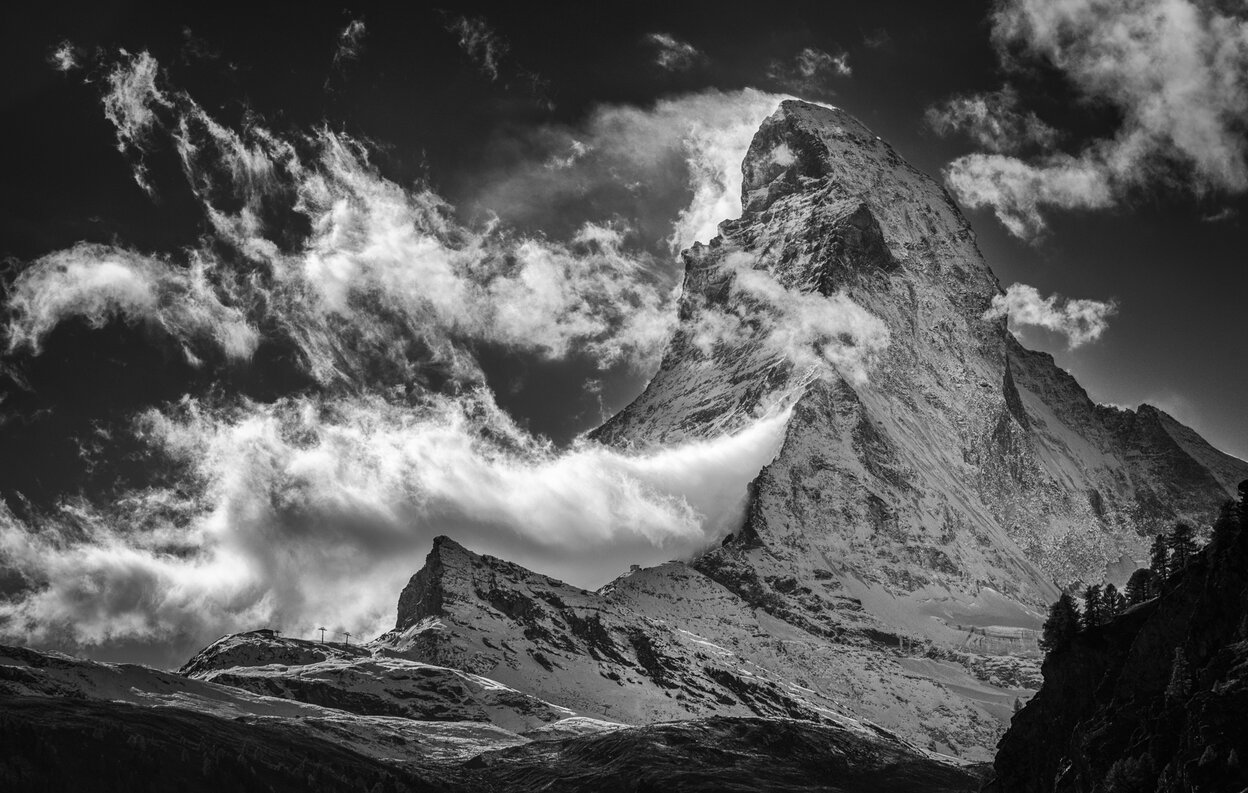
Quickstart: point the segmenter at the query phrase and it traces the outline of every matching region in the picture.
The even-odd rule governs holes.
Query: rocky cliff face
[[[1140,604],[1105,626],[1083,631],[1068,648],[1054,653],[1044,662],[1044,686],[1012,722],[1001,743],[990,791],[1016,793],[1035,791],[1237,791],[1248,788],[1248,742],[1242,720],[1248,705],[1248,533],[1243,529],[1217,537],[1185,571],[1170,581],[1159,598]]]

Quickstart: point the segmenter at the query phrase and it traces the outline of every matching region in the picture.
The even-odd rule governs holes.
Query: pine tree
[[[1171,576],[1186,568],[1197,549],[1192,528],[1188,525],[1183,523],[1177,523],[1168,539],[1168,543],[1170,547],[1170,555],[1168,571]]]
[[[1023,709],[1023,705],[1020,699],[1016,698],[1013,705],[1013,713],[1017,713]]]
[[[1102,594],[1102,600],[1103,622],[1107,622],[1122,613],[1126,606],[1126,598],[1120,593],[1115,585],[1111,583],[1107,585]]]
[[[1248,480],[1244,480],[1239,483],[1238,488],[1239,497],[1238,510],[1239,525],[1241,529],[1248,530]]]
[[[1140,568],[1133,573],[1126,585],[1126,600],[1128,605],[1135,605],[1156,596],[1156,576],[1150,568]]]
[[[1104,612],[1101,585],[1089,585],[1084,592],[1083,627],[1088,628],[1098,626],[1104,622]]]
[[[1173,660],[1171,678],[1165,693],[1167,700],[1177,702],[1185,701],[1190,694],[1191,688],[1191,675],[1188,663],[1182,648],[1176,648]]]
[[[1230,541],[1241,528],[1238,505],[1232,500],[1227,500],[1221,506],[1219,514],[1212,527],[1212,541],[1219,546]]]
[[[1044,624],[1042,631],[1041,648],[1050,653],[1058,651],[1066,647],[1074,636],[1078,633],[1080,624],[1080,612],[1069,594],[1063,593],[1055,603],[1051,606],[1048,618]]]
[[[1169,572],[1169,550],[1166,535],[1157,535],[1154,539],[1150,551],[1150,563],[1149,568],[1153,573],[1158,583],[1164,582]]]

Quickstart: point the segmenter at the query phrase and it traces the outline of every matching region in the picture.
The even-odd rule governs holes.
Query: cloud
[[[20,273],[9,289],[7,307],[10,317],[7,329],[9,354],[23,349],[38,355],[42,341],[58,324],[73,316],[98,329],[117,316],[158,329],[179,344],[189,362],[197,366],[201,359],[194,350],[207,342],[231,360],[249,360],[258,345],[258,331],[249,324],[241,311],[222,305],[207,277],[212,265],[195,256],[189,267],[179,267],[168,262],[108,246],[84,244],[40,258]]]
[[[366,27],[363,19],[352,19],[339,33],[333,60],[334,68],[343,68],[346,64],[358,59],[364,47],[363,41],[366,34]]]
[[[122,62],[112,74],[104,108],[126,141],[160,132],[169,138],[214,233],[190,254],[203,272],[217,274],[210,286],[220,304],[245,313],[253,326],[271,328],[299,350],[310,375],[321,383],[348,381],[362,371],[389,371],[396,381],[420,379],[420,368],[432,367],[459,381],[480,381],[471,345],[489,343],[525,350],[552,359],[581,355],[606,368],[622,363],[644,368],[659,354],[675,320],[670,311],[673,284],[663,280],[651,255],[628,248],[626,226],[586,221],[561,240],[514,233],[494,222],[475,229],[455,223],[450,206],[428,188],[406,189],[384,178],[370,163],[366,146],[323,128],[290,141],[253,122],[241,134],[218,123],[186,94],[157,86],[157,63],[147,55]],[[23,340],[36,339],[65,317],[114,309],[128,316],[145,314],[137,303],[118,300],[88,307],[49,294],[59,290],[74,296],[88,291],[100,268],[65,267],[66,252],[32,268],[31,273],[57,270],[57,278],[30,278],[23,284],[28,304],[42,307],[37,319],[17,322]],[[139,255],[111,250],[112,259],[127,262],[127,285],[162,306],[181,297],[181,286]],[[284,232],[301,224],[310,230],[292,247]],[[225,250],[240,260],[222,260]]]
[[[953,161],[945,174],[957,197],[972,207],[990,206],[1011,232],[1021,237],[1033,237],[1045,228],[1043,208],[1101,208],[1117,204],[1134,188],[1153,182],[1179,184],[1198,193],[1212,190],[1239,193],[1248,189],[1248,148],[1242,131],[1248,120],[1248,18],[1226,5],[1202,4],[1189,0],[1143,0],[1133,3],[1111,3],[1089,0],[1053,3],[1042,0],[1009,0],[998,5],[992,16],[993,37],[1006,64],[1040,61],[1060,71],[1083,100],[1116,108],[1123,118],[1114,135],[1089,142],[1075,155],[1044,153],[1029,162],[1013,157],[973,154]],[[998,151],[1011,148],[1004,140]]]
[[[526,152],[525,157],[498,171],[480,191],[479,202],[510,222],[551,228],[587,220],[586,212],[610,212],[630,219],[644,246],[659,242],[664,249],[677,252],[697,241],[706,242],[718,234],[719,222],[740,216],[741,163],[756,130],[787,96],[747,88],[729,93],[712,89],[659,100],[653,106],[609,105],[596,108],[585,122],[576,126],[548,125],[517,142],[506,141],[507,148]]]
[[[750,254],[734,251],[717,266],[731,275],[729,300],[694,304],[692,343],[708,356],[719,345],[745,349],[754,344],[816,376],[833,370],[859,386],[867,381],[869,370],[890,343],[890,333],[885,323],[840,291],[830,296],[786,287],[772,273],[765,262]]]
[[[1037,327],[1066,336],[1070,349],[1098,340],[1108,327],[1108,319],[1117,312],[1117,302],[1085,299],[1065,299],[1055,295],[1043,299],[1036,288],[1017,283],[1010,286],[1005,294],[994,296],[991,308],[983,317],[990,320],[1007,316],[1009,325]]]
[[[852,75],[848,52],[844,51],[834,55],[820,49],[808,47],[802,50],[789,61],[774,60],[768,65],[767,76],[784,86],[800,94],[809,94],[830,91],[827,87],[828,81],[834,77],[844,78]]]
[[[459,45],[487,76],[493,81],[498,80],[500,61],[508,51],[509,45],[505,38],[492,29],[483,17],[469,17],[460,15],[450,18],[445,28],[457,36]]]
[[[685,71],[706,61],[705,54],[689,43],[676,38],[668,33],[656,32],[645,35],[644,41],[655,49],[655,63],[662,68],[669,71]]]
[[[69,40],[63,40],[50,52],[47,59],[49,64],[59,72],[66,73],[81,68],[79,50]]]
[[[888,31],[884,28],[878,28],[873,31],[863,35],[863,44],[870,49],[879,49],[891,46],[892,40]]]
[[[1111,175],[1093,160],[1059,153],[1046,156],[1033,164],[1008,155],[975,153],[959,158],[944,170],[944,177],[949,187],[962,204],[972,209],[991,207],[1000,222],[1014,235],[1021,238],[1032,238],[1046,227],[1041,208],[1054,207],[1069,209],[1103,209],[1114,205],[1117,199]]]
[[[157,109],[170,107],[169,100],[156,84],[159,66],[156,60],[146,50],[133,57],[123,49],[121,56],[105,77],[108,88],[103,100],[105,116],[115,127],[118,151],[133,158],[132,170],[136,183],[149,195],[153,193],[143,161],[149,134],[157,123]]]
[[[1007,86],[994,92],[952,98],[941,106],[929,108],[924,119],[936,133],[944,136],[958,131],[966,134],[978,145],[996,153],[1010,153],[1030,147],[1051,148],[1058,139],[1057,131],[1037,117],[1033,112],[1019,110],[1019,94],[1014,88]]]
[[[1216,211],[1202,216],[1200,221],[1208,223],[1221,223],[1232,219],[1236,217],[1238,213],[1233,207],[1224,207]]]
[[[123,643],[166,643],[171,661],[218,634],[264,624],[297,634],[323,624],[365,635],[391,628],[398,591],[420,564],[433,536],[447,533],[481,551],[498,553],[587,588],[605,583],[630,561],[649,564],[697,552],[741,525],[747,483],[777,453],[788,412],[781,409],[735,434],[635,455],[587,442],[561,453],[526,435],[480,393],[460,401],[434,400],[418,408],[396,406],[377,398],[342,399],[331,405],[308,397],[214,412],[194,402],[139,418],[140,430],[176,464],[193,470],[194,488],[140,491],[107,510],[75,505],[36,530],[19,522],[0,505],[0,564],[28,585],[0,603],[0,634],[10,640],[73,648]]]

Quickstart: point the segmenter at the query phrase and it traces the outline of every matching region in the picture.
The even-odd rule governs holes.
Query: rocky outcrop
[[[1100,791],[1118,793],[1133,791],[1237,791],[1248,788],[1248,744],[1242,718],[1248,707],[1248,530],[1221,531],[1185,570],[1168,581],[1160,597],[1140,604],[1106,625],[1081,632],[1067,648],[1052,653],[1043,664],[1044,686],[1014,718],[995,759],[995,779],[988,789],[994,793],[1020,793],[1060,791]]]

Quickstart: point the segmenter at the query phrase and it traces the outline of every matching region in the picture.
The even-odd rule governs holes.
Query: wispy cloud
[[[81,68],[80,55],[76,47],[69,40],[63,40],[48,54],[48,63],[59,72],[66,73]]]
[[[1216,211],[1202,216],[1201,221],[1208,223],[1221,223],[1232,219],[1236,217],[1238,213],[1233,207],[1224,207]]]
[[[134,180],[149,196],[155,193],[149,181],[144,156],[147,147],[148,135],[157,124],[157,111],[170,108],[170,101],[157,85],[159,64],[146,50],[133,56],[123,50],[120,58],[105,77],[108,88],[103,99],[105,115],[115,128],[118,150],[131,158]]]
[[[986,114],[1001,117],[971,124],[969,129],[992,130],[994,123],[1003,134],[988,133],[993,153],[976,153],[954,160],[945,171],[948,182],[960,201],[973,208],[989,207],[1015,236],[1033,237],[1045,229],[1045,209],[1098,209],[1118,204],[1133,188],[1152,182],[1179,184],[1197,192],[1213,190],[1237,193],[1248,190],[1248,145],[1241,131],[1248,120],[1248,15],[1241,9],[1190,0],[1145,0],[1133,3],[1111,3],[1089,0],[1054,3],[1043,0],[1006,0],[992,14],[993,36],[1004,62],[1015,67],[1038,61],[1060,70],[1083,99],[1115,107],[1123,118],[1114,135],[1091,141],[1076,153],[1043,152],[1027,159],[1001,153],[1022,148],[1035,125],[1018,123],[1017,108],[982,96]]]
[[[957,132],[963,133],[981,147],[996,153],[1012,153],[1031,147],[1047,149],[1055,144],[1059,136],[1058,131],[1037,117],[1035,113],[1021,109],[1018,93],[1014,88],[1007,86],[993,92],[956,97],[939,106],[929,108],[925,116],[926,123],[938,134],[947,135]]]
[[[366,35],[366,26],[363,19],[352,19],[339,33],[333,59],[334,68],[341,68],[359,58],[364,48],[364,39]]]
[[[835,55],[820,49],[807,46],[788,61],[774,60],[768,65],[768,77],[789,89],[799,93],[830,93],[829,83],[834,78],[845,78],[852,75],[848,52],[842,51]]]
[[[510,48],[507,40],[493,29],[483,17],[470,17],[461,15],[449,18],[446,25],[447,30],[457,36],[459,45],[465,52],[491,80],[498,80],[500,72],[500,62]]]
[[[1072,349],[1097,340],[1108,329],[1108,319],[1117,312],[1117,302],[1086,299],[1067,299],[1057,295],[1042,297],[1037,289],[1028,285],[1015,283],[1004,294],[995,296],[985,319],[997,319],[1005,317],[1011,326],[1038,327],[1067,337],[1068,347]]]
[[[655,63],[662,68],[671,71],[685,71],[706,61],[706,55],[691,44],[675,37],[669,33],[661,32],[646,34],[644,41],[655,50]]]

